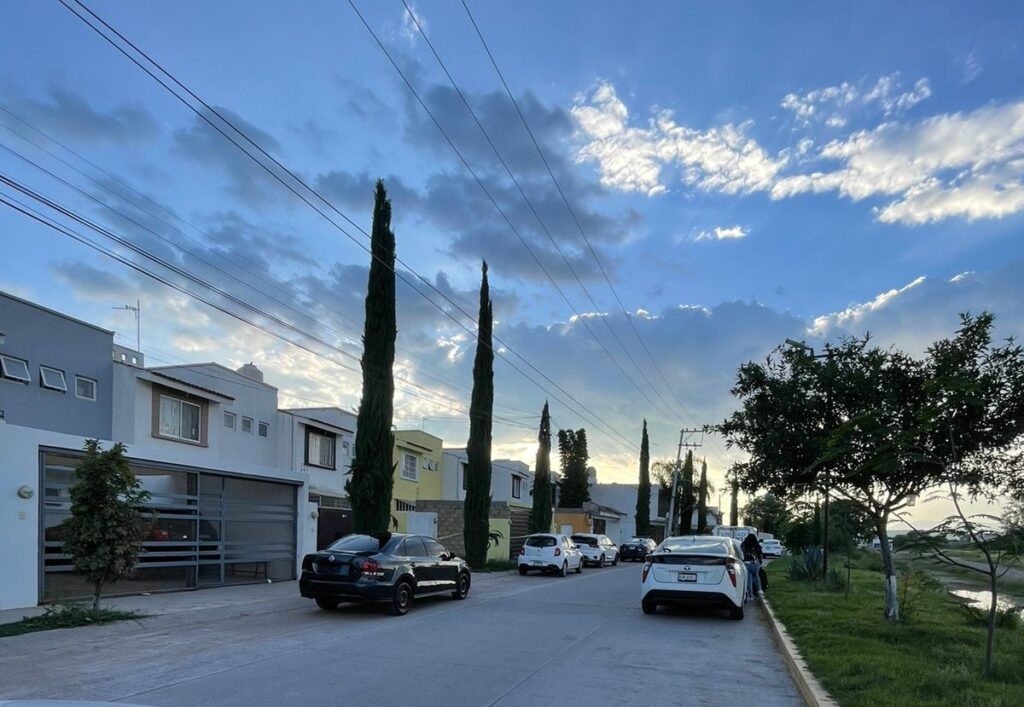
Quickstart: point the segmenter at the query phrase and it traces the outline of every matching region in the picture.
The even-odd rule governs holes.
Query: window
[[[395,503],[396,511],[407,512],[415,512],[416,508],[415,503],[398,499],[396,499]]]
[[[258,423],[258,436],[266,438],[269,436],[269,424],[262,421]]]
[[[461,464],[462,486],[462,490],[465,491],[467,490],[467,479],[468,463],[463,462]]]
[[[541,548],[546,547],[552,547],[556,545],[556,537],[549,535],[537,535],[528,537],[525,544],[531,547],[537,547]]]
[[[236,413],[224,411],[223,416],[223,421],[224,427],[232,430],[236,430]]]
[[[9,379],[27,383],[31,381],[28,365],[27,361],[9,356],[4,355],[0,355],[0,370],[2,370],[3,377]]]
[[[200,442],[200,432],[201,410],[200,405],[161,395],[159,411],[159,435],[194,442]]]
[[[242,420],[242,432],[248,434],[252,434],[253,428],[253,418],[243,417]]]
[[[342,452],[344,456],[350,456],[350,441],[342,441]]]
[[[404,543],[404,548],[403,555],[411,557],[426,557],[427,553],[422,540],[417,536],[407,537]]]
[[[332,434],[311,428],[306,426],[306,465],[335,470],[336,437]]]
[[[61,392],[67,392],[67,388],[65,376],[63,371],[46,366],[40,366],[40,385],[44,388]]]
[[[445,547],[437,541],[431,538],[423,537],[422,539],[426,547],[427,555],[431,557],[440,557],[448,553]]]
[[[413,481],[418,481],[418,460],[415,454],[403,453],[403,462],[401,470],[401,478]]]
[[[76,375],[75,379],[76,383],[76,397],[81,399],[94,401],[96,400],[97,384],[95,380]]]
[[[512,497],[516,499],[521,498],[521,494],[522,478],[517,476],[512,475]]]

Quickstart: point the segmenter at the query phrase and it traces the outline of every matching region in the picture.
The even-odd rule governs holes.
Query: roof
[[[264,387],[276,391],[276,387],[244,375],[219,363],[213,362],[200,362],[198,363],[191,363],[147,368],[147,370],[155,371],[177,369],[185,369],[205,367],[214,367],[232,375],[247,383]]]
[[[622,518],[626,517],[628,514],[620,511],[613,507],[591,502],[592,503],[585,504],[585,508],[590,512],[600,515]]]
[[[345,427],[316,418],[305,414],[299,410],[280,410],[283,412],[306,421],[311,422],[323,427],[344,432],[352,433],[355,431]]]
[[[16,296],[6,292],[0,291],[0,297],[4,297],[19,303],[67,320],[72,322],[98,331],[113,336],[114,332],[85,321],[46,307],[34,302]]]
[[[138,378],[196,395],[209,400],[220,402],[232,402],[236,399],[231,396],[189,382],[160,372],[152,369],[139,369]]]

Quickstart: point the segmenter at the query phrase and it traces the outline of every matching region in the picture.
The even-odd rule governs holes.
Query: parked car
[[[739,620],[743,619],[747,571],[733,537],[705,536],[671,537],[666,539],[648,556],[643,568],[641,606],[645,614],[655,614],[658,606],[667,604],[712,606],[727,609],[732,619]]]
[[[471,573],[467,564],[448,550],[434,538],[409,534],[386,533],[379,535],[352,534],[339,539],[322,551],[304,556],[299,586],[301,596],[314,599],[321,609],[333,610],[342,602],[388,602],[392,615],[403,615],[407,613],[414,599],[425,595],[448,593],[455,599],[465,599],[470,589]]]
[[[579,549],[569,536],[559,534],[539,533],[527,537],[519,555],[518,568],[520,575],[525,575],[530,570],[553,571],[565,577],[569,570],[573,570],[578,574],[582,572],[583,564],[583,556]]]
[[[634,537],[620,546],[620,557],[624,560],[644,560],[648,554],[656,548],[657,544],[650,538]]]
[[[618,565],[619,549],[606,535],[583,533],[578,533],[571,536],[571,540],[576,544],[583,556],[584,564],[592,564],[603,568],[605,564]]]
[[[780,557],[785,553],[785,549],[779,540],[775,539],[767,539],[762,541],[762,552],[765,557]]]

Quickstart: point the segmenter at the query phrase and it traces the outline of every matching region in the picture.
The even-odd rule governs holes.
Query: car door
[[[583,556],[580,550],[576,547],[576,543],[571,538],[563,536],[563,545],[567,558],[567,564],[570,569],[574,569],[580,566],[583,561]]]
[[[459,559],[451,555],[443,545],[433,538],[422,536],[428,557],[435,562],[432,569],[432,579],[438,591],[455,590],[461,565]]]
[[[399,553],[411,568],[416,581],[416,593],[427,593],[434,590],[434,575],[433,560],[428,556],[422,539],[418,536],[410,536],[405,539],[400,547]]]

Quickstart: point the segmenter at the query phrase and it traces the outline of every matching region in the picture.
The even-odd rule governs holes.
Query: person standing
[[[761,585],[759,574],[763,557],[761,546],[755,534],[751,533],[741,542],[741,548],[743,552],[743,559],[748,571],[747,592],[747,597],[762,596]]]

